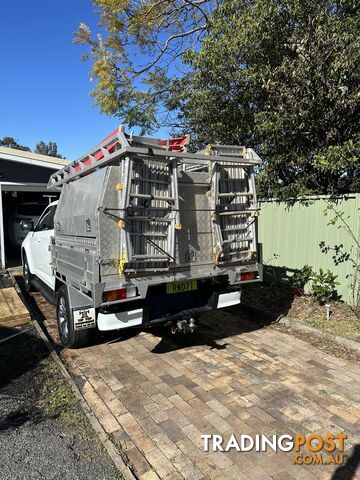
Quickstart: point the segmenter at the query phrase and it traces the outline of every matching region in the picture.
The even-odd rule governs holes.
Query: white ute
[[[51,257],[50,240],[54,233],[54,217],[58,201],[55,201],[48,205],[42,214],[35,226],[33,231],[29,232],[22,244],[22,253],[23,275],[26,290],[29,291],[31,287],[31,283],[36,277],[42,281],[52,292],[55,288],[55,279],[51,265]]]
[[[257,225],[258,207],[256,195],[254,168],[262,161],[252,149],[234,145],[210,145],[198,153],[187,152],[188,136],[163,140],[127,135],[122,126],[90,151],[51,176],[47,187],[60,190],[60,199],[47,207],[32,232],[28,233],[22,245],[24,279],[27,290],[33,285],[51,302],[55,303],[60,340],[64,346],[74,348],[87,344],[94,328],[104,331],[167,324],[175,331],[185,332],[194,330],[196,320],[202,313],[240,303],[242,284],[261,281],[262,272],[257,245]]]

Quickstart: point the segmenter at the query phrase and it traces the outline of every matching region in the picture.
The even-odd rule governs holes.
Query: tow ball
[[[187,320],[183,319],[184,320],[179,320],[171,326],[171,331],[174,335],[177,331],[183,333],[193,333],[193,332],[195,328],[195,318],[191,318]]]

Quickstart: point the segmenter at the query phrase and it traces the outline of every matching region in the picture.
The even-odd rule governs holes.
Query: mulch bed
[[[326,310],[324,306],[319,304],[313,296],[309,295],[299,295],[287,284],[279,285],[253,284],[243,288],[242,301],[254,307],[261,308],[274,314],[274,316],[287,316],[298,319],[312,326],[320,329],[327,333],[342,336],[360,342],[360,320],[347,304],[338,301],[331,303],[331,313],[330,320],[326,320]]]

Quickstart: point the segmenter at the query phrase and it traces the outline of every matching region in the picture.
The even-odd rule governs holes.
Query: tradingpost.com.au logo
[[[324,435],[312,434],[307,436],[299,434],[294,436],[285,434],[268,436],[261,434],[252,436],[244,434],[237,436],[232,434],[227,441],[220,435],[201,435],[203,442],[203,448],[205,452],[214,451],[227,452],[233,450],[240,452],[256,451],[257,452],[265,452],[269,450],[276,452],[294,452],[293,464],[304,465],[316,464],[325,465],[333,464],[340,465],[345,461],[344,448],[344,443],[348,436],[344,433],[338,434],[329,433]],[[334,453],[337,448],[338,453]]]

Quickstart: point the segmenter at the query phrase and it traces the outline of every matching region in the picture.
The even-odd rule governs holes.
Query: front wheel
[[[31,283],[32,275],[30,271],[27,258],[25,252],[23,255],[23,278],[26,292],[30,292],[32,287]]]
[[[63,346],[70,348],[75,348],[83,346],[89,343],[92,331],[90,329],[78,330],[74,330],[74,325],[72,312],[70,307],[67,289],[66,285],[62,285],[59,290],[57,295],[56,310],[58,330],[60,339]]]

